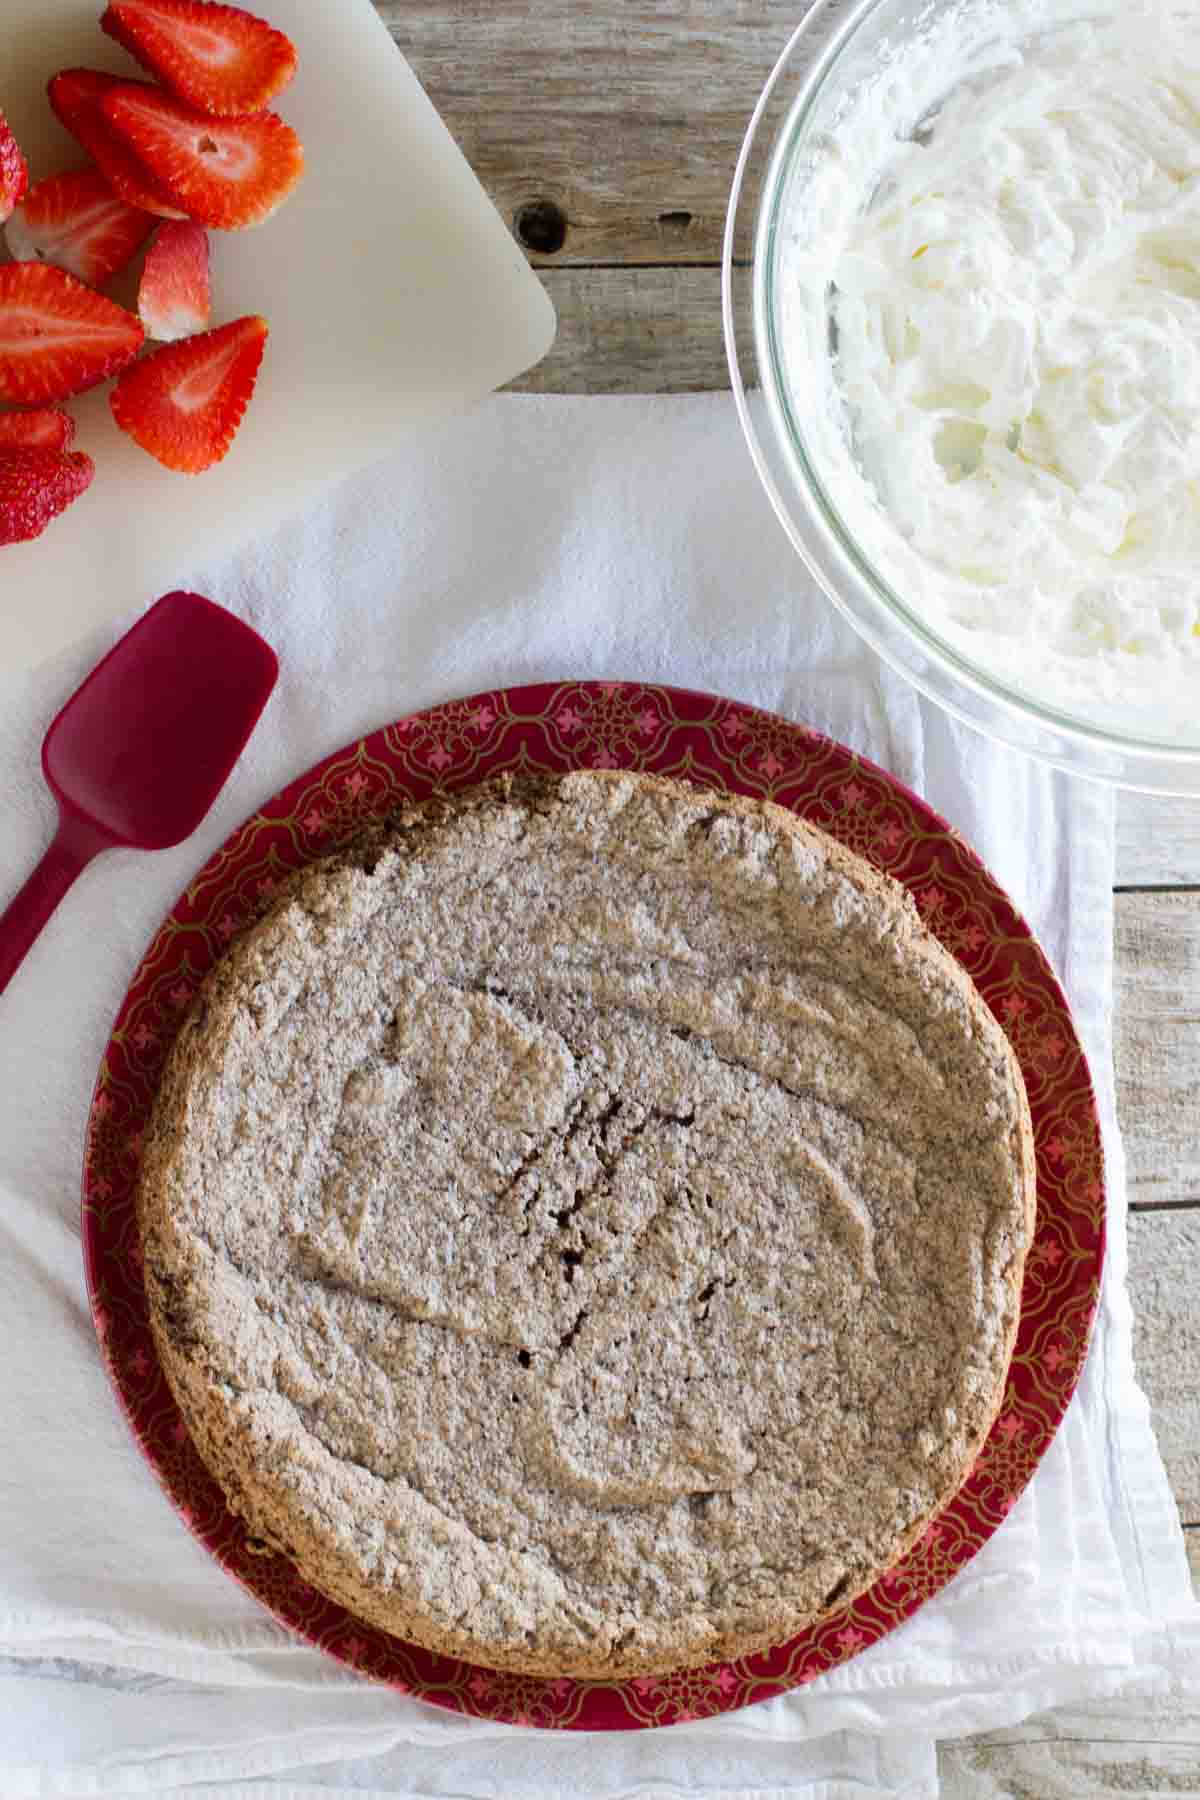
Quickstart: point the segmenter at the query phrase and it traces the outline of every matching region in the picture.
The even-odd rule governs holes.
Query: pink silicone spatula
[[[116,846],[158,851],[178,844],[200,824],[240,755],[276,682],[278,666],[274,651],[259,635],[220,606],[198,595],[179,591],[162,596],[96,667],[53,720],[42,747],[42,770],[58,804],[58,831],[40,863],[0,918],[0,993],[5,987],[64,894],[94,855]]]

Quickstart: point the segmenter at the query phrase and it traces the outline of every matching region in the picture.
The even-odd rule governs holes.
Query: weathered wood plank
[[[720,272],[714,268],[563,269],[540,272],[559,314],[558,338],[546,358],[513,386],[518,390],[554,393],[635,393],[704,391],[729,387],[721,317]]]
[[[1200,894],[1120,893],[1116,901],[1114,1029],[1119,1111],[1128,1155],[1131,1201],[1158,1205],[1200,1200]]]
[[[1137,1735],[1124,1740],[1087,1741],[1068,1735],[1057,1713],[1042,1720],[1044,1737],[1019,1744],[979,1745],[967,1740],[939,1745],[939,1770],[943,1800],[1090,1800],[1117,1794],[1124,1800],[1150,1800],[1167,1793],[1179,1800],[1200,1800],[1200,1715],[1191,1710],[1163,1721],[1128,1725]]]
[[[1192,799],[1123,793],[1117,800],[1116,879],[1118,886],[1200,886],[1200,797]]]
[[[537,0],[464,0],[454,5],[378,0],[379,11],[503,215],[513,223],[530,202],[548,202],[563,214],[567,235],[553,262],[714,262],[720,257],[726,205],[741,141],[762,86],[805,8],[805,0]]]
[[[1182,1519],[1189,1525],[1200,1525],[1200,1311],[1196,1305],[1196,1283],[1200,1260],[1200,1209],[1136,1214],[1129,1218],[1130,1290],[1134,1314],[1134,1355],[1138,1378],[1151,1404],[1155,1431]]]

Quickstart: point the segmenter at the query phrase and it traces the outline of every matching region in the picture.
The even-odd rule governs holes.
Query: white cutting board
[[[196,478],[165,470],[115,429],[104,388],[67,403],[80,424],[75,446],[94,456],[98,473],[89,492],[32,544],[0,547],[0,673],[20,671],[49,655],[96,622],[151,601],[202,559],[266,529],[433,418],[463,408],[537,361],[553,341],[555,321],[551,303],[368,0],[250,0],[299,47],[299,71],[276,105],[304,140],[308,172],[277,216],[249,232],[213,233],[214,324],[251,312],[264,314],[272,328],[255,396],[226,462]],[[59,68],[78,65],[142,74],[97,25],[103,0],[0,0],[0,103],[28,154],[33,178],[86,160],[49,112],[44,85]]]

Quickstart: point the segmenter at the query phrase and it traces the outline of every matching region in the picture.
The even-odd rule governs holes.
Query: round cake
[[[611,1678],[695,1665],[780,1643],[866,1588],[909,1547],[963,1481],[1002,1400],[1034,1207],[1033,1141],[1021,1075],[1001,1029],[901,887],[784,810],[648,776],[584,773],[491,785],[391,817],[353,847],[291,879],[267,916],[235,943],[202,988],[168,1061],[146,1147],[139,1210],[152,1323],[164,1367],[193,1439],[233,1507],[316,1588],[401,1638],[498,1668]]]

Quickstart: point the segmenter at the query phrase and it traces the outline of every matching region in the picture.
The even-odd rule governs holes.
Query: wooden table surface
[[[806,5],[799,0],[376,0],[396,39],[542,277],[559,311],[559,338],[549,356],[518,387],[562,393],[684,392],[728,387],[721,328],[719,270],[726,201],[741,137],[763,82]],[[1200,1310],[1193,1302],[1200,1259],[1200,804],[1127,795],[1119,800],[1115,908],[1115,1041],[1120,1110],[1129,1164],[1131,1281],[1136,1318],[1136,1354],[1196,1568],[1200,1571]],[[1200,1709],[1109,1706],[1044,1717],[1015,1730],[944,1746],[941,1763],[947,1796],[1200,1794]]]

